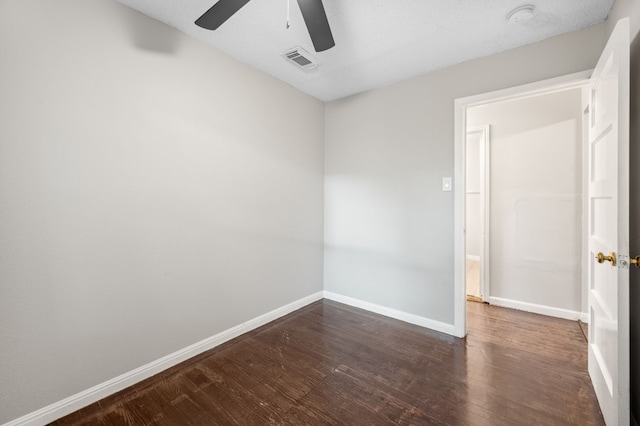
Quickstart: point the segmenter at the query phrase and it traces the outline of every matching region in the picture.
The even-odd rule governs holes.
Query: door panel
[[[588,271],[589,293],[589,372],[607,425],[629,424],[629,339],[628,286],[629,282],[628,255],[628,196],[629,56],[629,22],[626,18],[618,23],[594,71],[591,82],[589,137],[589,179],[588,183],[589,213],[589,248]],[[618,258],[597,262],[598,252],[608,256],[615,252]]]

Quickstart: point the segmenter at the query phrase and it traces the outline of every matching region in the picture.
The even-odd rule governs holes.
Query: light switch
[[[442,180],[442,191],[452,191],[452,178],[450,177],[443,177]]]

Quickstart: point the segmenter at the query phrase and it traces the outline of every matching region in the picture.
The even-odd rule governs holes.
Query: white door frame
[[[466,205],[466,192],[465,185],[466,177],[465,168],[467,121],[466,116],[468,108],[486,104],[537,95],[586,86],[593,71],[588,70],[580,72],[519,86],[482,94],[456,99],[454,117],[455,134],[454,157],[455,169],[454,184],[454,334],[458,337],[463,337],[467,335],[466,318],[466,258],[465,235]]]
[[[479,232],[480,236],[479,261],[480,274],[479,275],[479,296],[486,302],[490,294],[489,264],[490,260],[489,242],[490,212],[488,208],[490,200],[490,127],[489,124],[479,126],[468,127],[465,136],[466,137],[471,133],[481,133],[481,143],[479,147],[479,159],[480,191]],[[465,155],[466,153],[466,138],[465,140]],[[465,166],[466,164],[466,155],[465,157]]]

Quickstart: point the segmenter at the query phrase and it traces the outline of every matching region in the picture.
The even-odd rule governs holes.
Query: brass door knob
[[[595,259],[596,257],[597,262],[601,264],[607,261],[611,262],[611,266],[616,266],[617,262],[617,260],[615,252],[611,252],[610,255],[607,256],[600,252],[596,255]],[[633,260],[632,263],[634,263]]]
[[[640,256],[635,256],[637,257],[632,257],[629,259],[629,263],[631,264],[635,264],[636,266],[636,267],[640,268]]]

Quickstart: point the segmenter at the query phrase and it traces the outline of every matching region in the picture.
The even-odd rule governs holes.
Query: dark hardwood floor
[[[468,306],[468,337],[459,339],[330,301],[322,300],[251,332],[53,423],[59,425],[396,425],[604,425],[587,372],[586,340],[578,323],[470,302]]]

